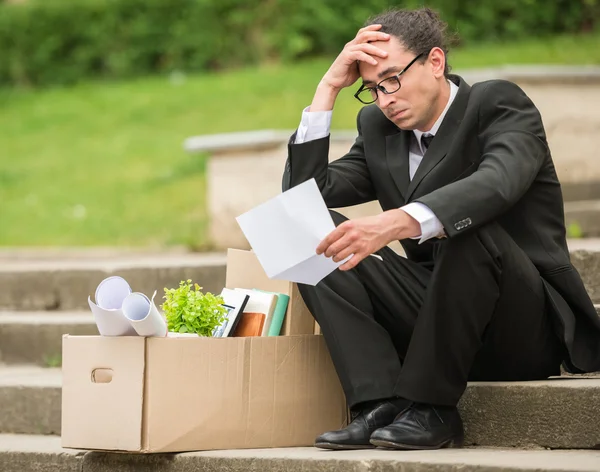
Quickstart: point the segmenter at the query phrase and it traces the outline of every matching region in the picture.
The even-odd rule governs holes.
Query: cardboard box
[[[142,452],[171,452],[222,449],[311,446],[318,434],[344,426],[347,415],[344,395],[322,336],[304,334],[288,336],[240,338],[165,338],[74,336],[64,335],[63,344],[62,446],[68,448]],[[287,291],[280,285],[269,284],[259,278],[251,265],[239,267],[245,256],[247,262],[254,257],[252,253],[246,254],[229,253],[227,287],[238,285],[287,293],[292,296],[285,328],[289,332],[312,329],[308,324],[302,307],[294,296],[295,285],[286,283]]]

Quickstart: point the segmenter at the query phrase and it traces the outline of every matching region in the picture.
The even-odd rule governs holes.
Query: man
[[[342,430],[324,433],[315,440],[317,448],[354,449],[379,446],[401,449],[433,449],[463,445],[463,426],[456,406],[469,380],[532,380],[560,374],[561,362],[572,372],[600,370],[600,322],[578,274],[571,264],[566,243],[562,197],[539,111],[519,87],[507,81],[494,80],[469,86],[461,77],[448,74],[443,24],[435,13],[426,9],[390,11],[372,19],[346,46],[323,77],[295,135],[291,138],[282,189],[286,190],[314,177],[328,207],[337,208],[378,200],[383,210],[380,215],[349,220],[332,211],[337,228],[321,242],[316,251],[338,262],[353,256],[315,287],[300,285],[301,295],[321,327],[352,413],[352,422]],[[355,96],[367,105],[357,115],[358,136],[348,154],[328,165],[329,121],[339,91],[362,79],[362,83]],[[385,246],[393,240],[400,240],[408,257],[402,257]]]

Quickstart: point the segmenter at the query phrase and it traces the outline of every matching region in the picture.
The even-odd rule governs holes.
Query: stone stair
[[[11,257],[7,254],[0,254],[0,310],[36,311],[57,310],[89,310],[87,302],[88,296],[93,296],[98,283],[106,277],[117,274],[125,278],[135,291],[140,291],[150,296],[154,291],[163,287],[176,287],[181,280],[191,279],[200,284],[206,291],[219,292],[224,284],[226,255],[221,253],[203,254],[169,254],[163,255],[141,254],[134,257],[125,255],[82,259],[65,258],[45,260],[29,257],[25,254],[18,258]],[[162,297],[163,293],[158,293],[156,297]]]
[[[435,472],[599,472],[600,451],[566,451],[486,449],[482,448],[475,449],[401,452],[378,450],[346,451],[322,451],[311,448],[294,448],[197,452],[176,454],[160,454],[148,456],[94,452],[82,452],[61,449],[59,437],[17,435],[0,435],[0,470],[10,472],[58,471],[65,472],[129,472],[133,471],[170,472],[200,471],[205,472]]]
[[[46,368],[34,366],[15,366],[9,365],[0,368],[0,433],[40,435],[60,435],[61,411],[61,368]]]
[[[466,444],[476,446],[503,447],[541,447],[559,449],[600,448],[600,428],[589,418],[600,418],[600,376],[588,376],[587,378],[569,377],[532,382],[474,382],[469,385],[459,405],[465,425]],[[61,391],[61,369],[26,366],[7,366],[0,369],[0,432],[20,434],[60,434]],[[557,429],[552,425],[561,425]]]
[[[148,470],[263,471],[383,471],[394,470],[428,472],[453,471],[600,471],[600,450],[600,428],[600,375],[565,377],[536,382],[491,383],[475,382],[470,384],[460,404],[465,425],[467,449],[403,453],[383,450],[332,452],[306,448],[161,454],[144,456],[65,450],[60,447],[61,375],[61,334],[98,334],[87,305],[87,299],[102,278],[112,274],[124,275],[134,289],[148,293],[165,286],[176,286],[180,280],[191,278],[209,291],[219,291],[224,284],[225,254],[180,254],[91,257],[35,259],[26,257],[12,258],[0,253],[0,415],[0,471],[144,471]],[[572,258],[596,303],[600,303],[600,240],[578,240],[570,242]]]
[[[66,333],[74,335],[99,335],[91,311],[87,312],[82,311],[76,312],[0,312],[0,362],[7,364],[32,364],[47,367],[53,367],[60,366],[62,347],[62,335]]]
[[[574,225],[578,227],[583,237],[600,237],[600,199],[595,200],[585,200],[565,202],[565,220],[567,227]]]

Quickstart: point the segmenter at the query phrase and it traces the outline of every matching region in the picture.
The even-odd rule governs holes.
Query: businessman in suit
[[[384,212],[374,216],[348,220],[332,211],[337,228],[323,240],[316,250],[337,262],[351,258],[314,287],[300,284],[300,293],[320,326],[350,406],[352,422],[342,430],[326,432],[316,439],[315,446],[330,449],[355,449],[379,446],[400,449],[433,449],[463,445],[463,426],[456,406],[469,380],[534,380],[560,374],[561,363],[572,372],[600,371],[600,322],[580,277],[571,264],[566,243],[562,195],[539,112],[523,91],[511,82],[496,80],[469,85],[460,77],[449,73],[444,35],[445,25],[434,12],[427,9],[393,11],[374,17],[340,53],[318,85],[312,104],[304,111],[301,124],[291,140],[283,180],[284,191],[314,177],[329,209],[378,200]],[[366,104],[357,116],[358,136],[348,154],[329,164],[329,124],[338,92],[361,79],[355,98]],[[393,240],[400,240],[407,257],[400,256],[386,246]]]

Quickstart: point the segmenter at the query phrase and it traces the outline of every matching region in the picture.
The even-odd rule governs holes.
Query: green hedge
[[[95,77],[120,78],[176,70],[194,71],[211,70],[275,59],[289,59],[306,56],[337,53],[354,34],[367,17],[391,6],[421,6],[423,1],[347,0],[27,0],[22,3],[0,3],[0,85],[41,85],[64,84]],[[475,2],[471,0],[432,0],[424,3],[439,10],[462,41],[497,40],[592,29],[600,23],[600,0],[505,0]]]

